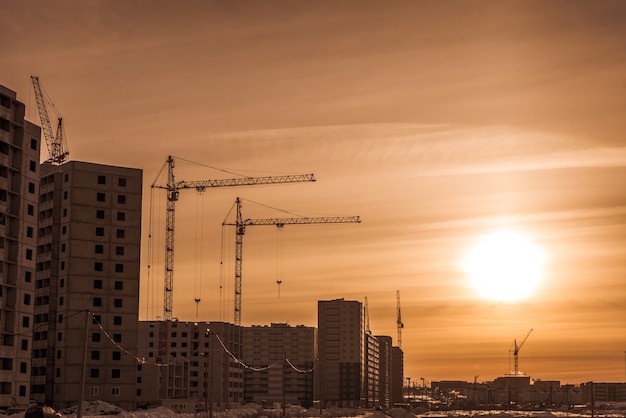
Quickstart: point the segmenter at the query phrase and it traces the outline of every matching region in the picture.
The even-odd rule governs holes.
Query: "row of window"
[[[119,344],[122,343],[122,334],[120,333],[112,333],[110,337],[113,341],[114,342]],[[102,338],[100,332],[93,332],[92,335],[91,341],[95,343],[101,342]]]
[[[39,196],[39,203],[44,203],[53,200],[54,196],[54,192],[50,191]],[[106,192],[96,192],[96,202],[106,202]],[[126,204],[126,195],[122,194],[117,194],[117,204]],[[28,185],[28,192],[34,194],[36,188],[35,183],[29,182]],[[69,193],[66,189],[63,193],[63,200],[69,200]]]
[[[121,211],[117,211],[116,214],[116,220],[119,221],[125,221],[126,215],[126,213]],[[96,212],[96,219],[105,219],[105,210],[101,209],[97,209]],[[63,216],[67,216],[66,215],[65,211]]]
[[[91,360],[100,360],[101,358],[101,351],[99,350],[91,350],[90,355]],[[120,361],[122,357],[122,355],[121,351],[112,351],[112,360],[115,361]]]
[[[96,200],[99,202],[106,202],[106,193],[102,192],[97,192],[96,196]],[[117,194],[117,203],[120,204],[126,204],[126,195],[121,194]]]
[[[94,262],[94,271],[99,272],[103,272],[104,270],[104,263],[102,262]],[[120,263],[116,263],[114,269],[115,273],[123,273],[124,271],[124,264]]]
[[[11,98],[3,94],[0,94],[0,105],[8,109],[11,109],[11,105],[12,101]]]
[[[46,226],[48,227],[38,228],[38,237],[43,237],[52,234],[52,226]],[[116,238],[121,239],[125,239],[125,230],[117,228],[116,231]],[[95,234],[97,236],[105,236],[105,231],[106,231],[104,227],[96,227]],[[67,225],[63,225],[61,228],[61,234],[66,236],[67,232]],[[123,216],[125,220],[125,215],[123,215]]]
[[[42,385],[32,385],[31,389],[31,393],[46,393],[46,384]],[[100,396],[100,386],[89,386],[89,396]],[[111,388],[111,396],[120,396],[120,388],[115,386]],[[136,394],[141,397],[141,389],[137,389]],[[45,375],[45,368],[44,373]]]
[[[107,179],[106,176],[102,175],[98,175],[97,179],[97,183],[101,185],[105,185],[107,183]],[[123,177],[119,177],[118,180],[118,186],[121,187],[126,187],[127,183],[127,179]]]
[[[100,297],[93,297],[92,304],[92,306],[97,307],[101,307],[102,305],[102,298]],[[114,301],[114,305],[113,303],[114,308],[122,308],[123,306],[123,299],[119,298],[115,298]]]
[[[100,369],[98,368],[91,368],[90,371],[90,377],[93,378],[99,378],[100,376]],[[121,378],[121,370],[119,369],[111,369],[111,378],[113,378],[117,379]]]
[[[41,183],[45,185],[49,184],[54,182],[54,174],[49,175],[41,179]],[[107,184],[107,177],[104,175],[97,175],[97,184],[102,185]],[[117,183],[118,187],[127,187],[127,179],[124,177],[119,177]],[[69,182],[69,173],[65,173],[63,179],[65,183]],[[31,148],[34,146],[35,151],[37,146],[36,142],[33,144],[31,141]]]

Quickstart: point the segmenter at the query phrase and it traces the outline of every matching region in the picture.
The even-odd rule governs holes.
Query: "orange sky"
[[[174,315],[182,320],[232,320],[233,236],[229,229],[222,251],[222,222],[238,195],[244,200],[244,217],[280,216],[250,201],[308,216],[360,215],[362,224],[287,226],[280,236],[273,227],[249,227],[244,243],[242,324],[281,322],[316,326],[317,300],[339,298],[368,300],[373,333],[396,336],[396,289],[401,291],[406,376],[427,379],[490,380],[511,370],[510,345],[534,328],[520,355],[520,368],[535,378],[568,381],[625,381],[626,313],[624,279],[626,272],[626,147],[623,142],[626,125],[626,3],[619,1],[397,1],[236,1],[121,1],[57,2],[3,0],[0,28],[3,55],[0,83],[18,92],[18,99],[28,104],[28,118],[39,123],[29,77],[37,74],[64,119],[72,159],[137,167],[144,169],[145,201],[141,307],[142,319],[162,314],[162,282],[164,195],[155,191],[151,224],[149,187],[169,154],[177,157],[176,179],[191,180],[225,177],[223,173],[187,163],[184,159],[249,175],[316,173],[317,183],[213,190],[201,195],[183,190],[177,209]],[[547,252],[546,281],[533,299],[511,304],[482,301],[470,291],[458,264],[475,238],[503,224],[525,231]],[[276,278],[283,279],[278,299]],[[201,298],[196,318],[195,296]]]

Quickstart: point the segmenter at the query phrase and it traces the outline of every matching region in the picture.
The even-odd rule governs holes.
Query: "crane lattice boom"
[[[31,76],[34,91],[41,123],[49,155],[49,162],[55,165],[60,165],[68,158],[69,154],[64,138],[63,129],[62,118],[58,117],[58,124],[56,134],[54,132],[49,118],[43,91],[37,76]]]
[[[243,186],[254,185],[260,185],[286,183],[299,182],[315,181],[315,178],[313,174],[303,174],[299,175],[288,175],[276,176],[254,177],[248,177],[225,179],[219,179],[195,181],[180,181],[175,184],[175,189],[195,189],[200,192],[205,190],[206,188],[215,187]]]
[[[244,220],[241,213],[241,201],[238,197],[235,202],[236,208],[236,219],[235,223],[224,222],[223,225],[236,226],[235,249],[235,282],[234,305],[234,325],[241,325],[242,289],[242,257],[243,237],[245,233],[246,226],[264,226],[273,225],[279,227],[290,224],[313,224],[336,223],[361,223],[360,216],[338,217],[301,217],[279,218],[253,219],[249,218]]]
[[[166,220],[165,245],[165,258],[164,299],[164,320],[172,320],[173,299],[174,263],[175,203],[178,199],[180,189],[195,189],[199,192],[205,191],[207,188],[237,186],[245,186],[286,183],[305,182],[310,182],[315,181],[314,174],[308,174],[256,177],[246,177],[227,179],[210,180],[188,181],[175,181],[174,170],[174,160],[172,156],[169,156],[166,162],[168,170],[167,176],[168,180],[166,186],[160,186],[153,183],[152,187],[167,189]]]
[[[361,223],[359,216],[349,216],[347,217],[302,217],[280,218],[254,219],[249,219],[243,220],[243,225],[247,226],[250,225],[260,225],[258,226],[269,225],[282,226],[292,224],[312,224],[335,223]]]

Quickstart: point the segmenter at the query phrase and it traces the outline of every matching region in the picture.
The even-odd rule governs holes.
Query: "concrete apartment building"
[[[365,347],[366,351],[365,358],[366,363],[365,368],[366,372],[363,390],[364,401],[363,405],[369,407],[380,406],[381,404],[379,397],[380,357],[379,359],[380,353],[379,341],[377,337],[373,336],[371,332],[366,331],[365,336]]]
[[[269,326],[255,326],[243,328],[243,362],[248,366],[244,372],[244,397],[245,401],[271,406],[275,403],[283,403],[283,388],[286,403],[310,408],[313,404],[314,394],[314,379],[313,372],[317,357],[317,332],[315,328],[302,325],[293,327],[282,323],[273,323]]]
[[[60,409],[74,405],[80,400],[81,378],[85,374],[84,399],[105,401],[130,410],[136,407],[136,387],[137,359],[126,352],[137,347],[142,194],[142,170],[84,162],[71,161],[61,165],[41,164],[38,213],[37,254],[35,278],[33,351],[32,362],[32,399]]]
[[[366,387],[366,356],[365,337],[365,317],[362,303],[358,301],[349,301],[342,299],[318,301],[318,344],[319,362],[316,375],[316,399],[319,399],[323,407],[354,407],[363,405],[365,401],[364,387]]]
[[[584,399],[585,389],[584,384],[577,386],[570,384],[561,385],[560,381],[554,380],[532,380],[529,376],[521,375],[510,375],[499,377],[491,381],[482,382],[450,381],[432,381],[430,388],[414,388],[414,394],[419,395],[425,392],[437,399],[443,401],[460,408],[490,407],[508,405],[515,405],[523,408],[540,406],[545,407],[569,407],[590,402],[590,398]],[[450,394],[457,394],[456,398]]]
[[[31,397],[30,392],[31,358],[35,285],[35,265],[37,218],[37,206],[39,178],[40,128],[24,119],[25,113],[25,105],[17,100],[16,92],[0,85],[0,409],[27,407]]]
[[[243,366],[234,359],[242,359],[242,327],[223,322],[182,322],[175,321],[139,321],[139,337],[137,347],[138,357],[144,360],[138,367],[136,380],[137,406],[152,406],[163,405],[181,412],[193,412],[198,409],[203,410],[222,410],[243,404],[244,380]]]
[[[378,403],[376,404],[386,408],[392,406],[391,400],[392,376],[392,338],[389,336],[376,336],[379,348],[379,366],[378,389],[377,397]]]
[[[587,382],[581,384],[580,387],[582,392],[583,402],[594,402],[597,404],[616,402],[626,402],[626,382]]]

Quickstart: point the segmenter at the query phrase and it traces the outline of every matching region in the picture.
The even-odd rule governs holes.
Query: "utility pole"
[[[80,385],[80,389],[79,400],[77,408],[77,418],[82,418],[83,414],[82,406],[83,406],[85,387],[86,376],[87,362],[88,340],[89,332],[90,312],[87,310],[85,310],[85,335],[83,349],[83,359],[81,379]]]

